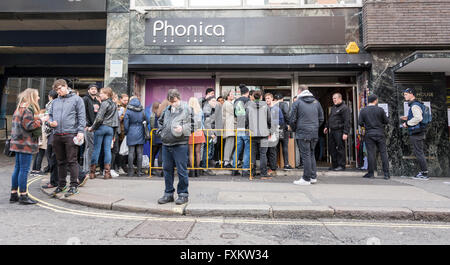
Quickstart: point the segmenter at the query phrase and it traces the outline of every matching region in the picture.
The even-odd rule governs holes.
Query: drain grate
[[[195,224],[195,221],[145,221],[129,232],[126,236],[128,238],[156,239],[163,239],[182,240],[186,239]]]

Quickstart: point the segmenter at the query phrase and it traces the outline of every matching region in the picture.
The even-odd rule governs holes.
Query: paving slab
[[[182,205],[177,205],[173,203],[170,203],[162,205],[158,204],[154,202],[135,200],[125,199],[112,204],[112,210],[132,212],[145,213],[153,214],[172,215],[183,215],[186,204]]]
[[[123,200],[123,197],[106,195],[101,195],[88,193],[84,192],[79,192],[81,193],[73,195],[69,197],[60,196],[61,200],[73,203],[82,205],[96,208],[103,209],[111,210],[113,204]]]

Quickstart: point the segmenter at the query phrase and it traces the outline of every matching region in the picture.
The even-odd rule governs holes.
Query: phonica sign
[[[214,42],[225,42],[225,25],[205,23],[201,20],[196,23],[179,23],[182,21],[169,21],[166,19],[160,19],[152,22],[152,38],[151,42],[154,44],[162,43],[167,44],[169,43],[174,44],[187,43],[185,44],[194,43],[201,43],[205,42],[209,43]]]
[[[152,18],[146,19],[145,38],[145,45],[168,46],[174,45],[223,46],[237,45],[235,46],[250,45],[256,46],[265,45],[332,45],[345,44],[345,19],[342,15],[332,17],[270,17],[204,18]]]

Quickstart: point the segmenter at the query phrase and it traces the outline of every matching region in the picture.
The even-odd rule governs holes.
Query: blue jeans
[[[163,145],[162,149],[163,163],[163,168],[165,183],[165,195],[172,195],[175,190],[173,186],[174,180],[174,170],[176,166],[178,175],[179,180],[177,188],[177,192],[179,196],[188,196],[188,172],[187,168],[188,162],[188,156],[186,155],[188,151],[188,145],[181,145],[169,146]]]
[[[19,193],[23,193],[27,192],[27,177],[30,170],[31,163],[32,161],[33,155],[31,154],[16,152],[15,157],[16,161],[14,170],[12,176],[12,186],[11,190],[17,190],[19,187]]]
[[[245,168],[249,169],[250,167],[250,141],[249,136],[237,136],[237,146],[235,152],[232,157],[233,161],[232,165],[234,169],[237,166],[236,155],[239,160],[239,156],[243,149],[244,149],[243,163],[243,168]]]
[[[215,147],[214,143],[210,143],[207,148],[207,145],[205,142],[203,145],[203,150],[202,159],[200,165],[201,167],[206,168],[207,154],[207,150],[208,148],[208,160],[212,160],[214,156],[214,147]],[[208,167],[214,167],[214,165],[211,165],[208,161]],[[205,139],[207,140],[207,141],[211,139],[211,137],[209,137]]]
[[[91,164],[95,164],[95,166],[98,162],[101,150],[102,143],[103,143],[104,159],[104,164],[110,164],[111,162],[111,146],[113,137],[114,129],[111,127],[103,125],[102,125],[95,131],[94,136],[94,151],[92,155]]]

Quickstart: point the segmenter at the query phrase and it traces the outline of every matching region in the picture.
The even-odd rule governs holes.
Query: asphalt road
[[[78,244],[87,245],[158,245],[162,244],[177,245],[292,245],[314,244],[334,245],[399,244],[450,244],[450,223],[389,221],[321,220],[282,220],[239,218],[198,218],[174,216],[160,216],[107,211],[62,202],[44,195],[38,185],[41,181],[36,181],[29,186],[29,193],[41,202],[37,205],[27,206],[9,203],[10,177],[11,169],[3,167],[0,177],[0,245],[25,244],[52,245]]]

